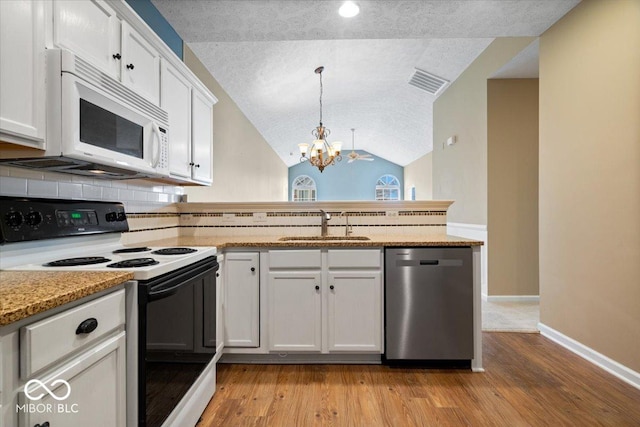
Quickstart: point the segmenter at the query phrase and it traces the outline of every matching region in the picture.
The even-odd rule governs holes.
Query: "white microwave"
[[[10,161],[12,165],[45,170],[78,174],[97,178],[122,179],[144,177],[169,177],[169,138],[168,113],[78,56],[68,51],[59,49],[48,49],[46,55],[46,130],[45,152],[43,157]]]

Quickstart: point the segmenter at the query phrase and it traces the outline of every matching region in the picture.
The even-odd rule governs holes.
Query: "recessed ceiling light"
[[[359,6],[355,3],[351,1],[345,1],[341,7],[339,8],[339,12],[340,16],[347,18],[350,18],[356,16],[359,12]]]

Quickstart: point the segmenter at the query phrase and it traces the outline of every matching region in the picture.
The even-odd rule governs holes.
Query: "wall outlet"
[[[392,217],[397,218],[399,215],[398,211],[386,211],[386,216],[388,217]]]
[[[180,217],[181,222],[192,223],[194,220],[194,216],[191,214],[182,214]]]
[[[222,221],[225,222],[235,222],[235,219],[236,217],[234,213],[223,213],[222,216]]]
[[[254,222],[266,222],[267,220],[267,214],[264,212],[254,212],[253,214],[253,218]]]

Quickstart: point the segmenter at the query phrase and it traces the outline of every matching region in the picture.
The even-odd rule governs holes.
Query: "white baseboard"
[[[483,301],[488,292],[488,248],[489,250],[487,227],[486,225],[448,222],[447,225],[447,234],[476,240],[480,240],[484,242],[484,244],[481,248],[481,292]]]
[[[640,373],[635,371],[575,340],[541,323],[537,323],[541,334],[546,337],[571,351],[590,362],[615,376],[634,387],[640,390]]]
[[[491,296],[483,295],[483,300],[490,302],[539,302],[540,298],[539,295],[497,295]]]

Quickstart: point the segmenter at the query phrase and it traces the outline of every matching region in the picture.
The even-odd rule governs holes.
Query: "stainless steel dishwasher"
[[[463,360],[470,361],[473,357],[473,285],[472,254],[471,247],[437,248],[389,248],[385,250],[385,359],[389,363],[396,361]]]

